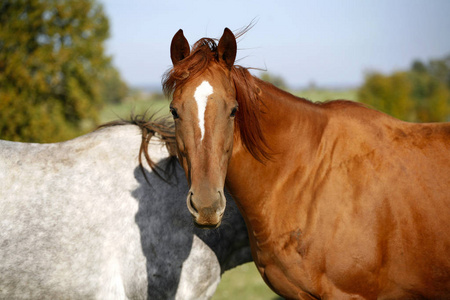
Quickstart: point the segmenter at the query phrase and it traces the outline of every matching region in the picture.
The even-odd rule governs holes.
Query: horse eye
[[[233,108],[231,113],[230,116],[230,117],[234,117],[235,116],[238,109],[237,105],[236,107]]]
[[[171,113],[174,119],[178,119],[179,117],[178,113],[176,109],[171,107],[170,110]]]

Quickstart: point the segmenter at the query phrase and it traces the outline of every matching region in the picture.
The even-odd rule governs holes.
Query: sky
[[[235,31],[254,21],[255,26],[238,41],[237,65],[263,69],[273,75],[281,76],[291,88],[301,88],[313,83],[319,87],[355,87],[363,83],[365,74],[373,71],[389,74],[395,71],[408,69],[415,58],[425,62],[431,59],[438,59],[450,54],[450,0],[352,0],[334,1],[328,0],[294,1],[256,0],[193,0],[189,1],[161,0],[100,0],[109,19],[111,36],[106,45],[107,51],[113,58],[113,62],[130,86],[159,86],[164,72],[171,67],[170,52],[170,43],[174,34],[182,28],[191,46],[202,37],[220,38],[225,27]],[[256,76],[261,71],[252,71]]]

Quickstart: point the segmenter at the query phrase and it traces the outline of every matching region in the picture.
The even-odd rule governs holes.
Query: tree
[[[112,68],[110,58],[104,54],[104,41],[109,37],[109,24],[102,7],[93,0],[3,0],[0,4],[0,138],[36,142],[51,142],[71,138],[87,129],[85,124],[95,124],[98,118],[97,114],[104,101],[105,79]]]
[[[385,76],[381,74],[375,73],[368,74],[362,87],[358,91],[358,97],[359,101],[370,105],[381,111],[385,112],[397,118],[404,120],[414,120],[414,103],[410,96],[413,88],[406,72],[397,72],[390,76]]]
[[[413,88],[411,92],[411,97],[415,105],[416,119],[413,121],[426,122],[447,121],[447,119],[450,114],[450,91],[443,81],[436,77],[424,72],[411,72],[409,75],[410,80]]]
[[[442,82],[447,85],[447,86],[450,90],[450,55],[448,55],[442,59],[435,60],[431,60],[428,65],[427,68],[428,73]]]
[[[440,60],[433,60],[426,64],[417,60],[413,62],[409,71],[395,73],[387,76],[376,73],[372,73],[367,75],[365,82],[358,92],[359,101],[363,102],[402,120],[418,122],[429,122],[448,121],[450,114],[450,56]]]
[[[101,91],[103,102],[106,103],[118,104],[127,96],[129,91],[127,86],[122,80],[119,72],[113,66],[108,66],[102,73],[102,77],[101,79],[103,83],[102,86],[102,91]]]
[[[411,78],[414,87],[413,96],[417,104],[417,113],[418,119],[425,122],[436,121],[448,121],[450,114],[450,55],[448,55],[442,59],[438,59],[430,60],[427,65],[419,61],[415,61],[411,68]]]

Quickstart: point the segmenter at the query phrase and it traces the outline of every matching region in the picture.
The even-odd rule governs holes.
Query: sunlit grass
[[[283,299],[269,289],[264,282],[256,268],[253,262],[251,262],[237,267],[224,273],[221,281],[212,299],[213,300],[243,299],[250,300],[268,300]]]
[[[169,101],[165,99],[161,96],[151,96],[147,96],[131,97],[122,103],[114,104],[107,105],[100,113],[100,122],[104,123],[120,119],[128,120],[131,114],[136,115],[141,115],[145,113],[149,116],[155,113],[155,117],[165,116],[169,114]]]

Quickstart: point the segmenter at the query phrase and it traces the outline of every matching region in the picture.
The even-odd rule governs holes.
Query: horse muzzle
[[[191,188],[187,197],[187,206],[192,216],[193,216],[195,225],[200,228],[209,229],[213,229],[219,227],[221,221],[224,214],[226,203],[226,199],[224,195],[223,190],[216,190],[212,192],[208,192],[200,191],[196,192]]]

